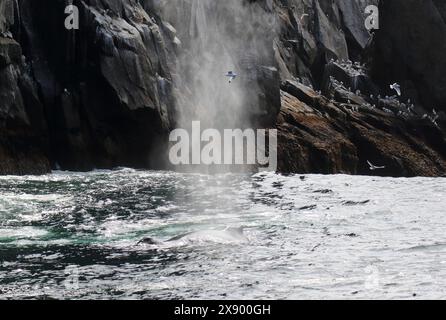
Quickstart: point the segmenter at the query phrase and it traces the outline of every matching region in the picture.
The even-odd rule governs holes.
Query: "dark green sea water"
[[[388,298],[412,298],[415,292],[419,298],[446,298],[446,276],[446,178],[399,179],[343,176],[283,176],[270,173],[251,175],[202,175],[120,169],[113,171],[97,171],[89,173],[57,173],[38,177],[0,177],[0,299],[38,299],[45,298],[68,299],[214,298],[219,299]],[[228,227],[244,227],[244,238],[219,236]],[[135,245],[145,236],[161,241],[159,245]],[[188,232],[199,232],[180,241],[161,242]]]

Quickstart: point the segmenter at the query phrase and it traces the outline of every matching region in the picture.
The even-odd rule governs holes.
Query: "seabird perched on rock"
[[[434,113],[432,117],[432,122],[435,123],[436,121],[437,119],[438,121],[439,115],[435,113]]]
[[[434,108],[431,115],[427,114],[424,114],[422,117],[422,119],[429,119],[434,125],[438,127],[437,121],[439,117],[439,116]]]
[[[395,83],[391,85],[390,86],[391,89],[396,91],[399,97],[400,95],[401,97],[401,89],[399,84],[397,83]]]
[[[229,77],[229,83],[233,83],[232,82],[238,75],[232,71],[229,71],[226,75],[226,77]]]

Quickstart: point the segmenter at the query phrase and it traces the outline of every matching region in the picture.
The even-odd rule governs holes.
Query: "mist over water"
[[[257,82],[259,66],[273,65],[273,40],[277,31],[275,17],[271,11],[272,1],[259,1],[255,3],[241,0],[216,1],[212,0],[171,0],[158,2],[158,8],[162,17],[176,28],[178,39],[182,42],[177,61],[175,83],[177,90],[177,126],[189,129],[192,121],[202,121],[202,127],[217,128],[249,128],[253,126],[253,119],[258,111],[260,89]],[[236,72],[238,76],[230,85],[229,78],[225,76],[228,71]]]

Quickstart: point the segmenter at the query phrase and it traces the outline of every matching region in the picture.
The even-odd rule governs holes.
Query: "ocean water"
[[[275,173],[210,175],[120,169],[113,171],[97,171],[89,173],[56,172],[47,176],[0,177],[0,299],[171,299],[175,298],[208,299],[407,299],[446,298],[446,178],[423,178],[401,179],[337,175],[279,175]],[[156,244],[136,244],[145,237],[153,238]],[[243,233],[231,232],[228,228],[243,228]]]

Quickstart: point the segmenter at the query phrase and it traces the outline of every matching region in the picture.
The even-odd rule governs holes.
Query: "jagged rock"
[[[81,28],[77,32],[63,29],[64,13],[67,2],[63,0],[43,0],[39,3],[29,0],[18,2],[1,2],[2,13],[0,22],[2,31],[8,32],[13,29],[13,23],[20,23],[22,32],[14,35],[18,42],[11,39],[0,46],[0,64],[5,65],[22,60],[20,43],[27,61],[27,71],[22,73],[31,75],[40,93],[40,102],[43,106],[40,116],[45,118],[45,128],[48,133],[47,141],[49,152],[46,156],[53,167],[75,170],[89,170],[96,167],[105,168],[116,166],[151,167],[158,164],[165,166],[167,134],[174,125],[175,102],[181,107],[176,110],[187,107],[190,103],[176,99],[173,82],[179,80],[178,73],[171,75],[176,68],[176,60],[182,47],[181,40],[188,41],[183,29],[179,34],[172,24],[158,15],[151,1],[138,2],[133,0],[77,1],[72,3],[80,8]],[[280,109],[279,73],[272,60],[260,51],[251,61],[252,76],[240,80],[253,98],[246,102],[245,111],[257,126],[272,126]],[[272,42],[273,33],[263,33],[264,40]]]
[[[48,120],[53,166],[57,163],[62,169],[87,170],[97,167],[106,168],[117,166],[150,167],[164,160],[160,155],[170,127],[170,112],[173,107],[172,80],[167,62],[164,35],[151,16],[136,2],[130,0],[122,1],[77,1],[81,16],[81,27],[79,31],[69,31],[63,28],[65,1],[51,1],[45,0],[40,3],[27,0],[21,2],[22,25],[28,40],[25,53],[31,61],[33,74],[41,91]],[[59,32],[53,33],[54,24],[60,24]]]
[[[14,40],[5,38],[0,38],[0,68],[4,68],[9,65],[14,63],[15,64],[20,64],[22,59],[22,53],[20,45]]]
[[[356,110],[347,108],[340,103],[327,101],[310,88],[302,88],[302,85],[294,85],[289,82],[282,86],[282,107],[277,124],[279,132],[279,171],[298,173],[342,173],[372,175],[399,176],[437,176],[446,174],[446,138],[443,132],[437,127],[416,117],[404,119],[377,109],[372,109],[364,105]],[[370,171],[367,164],[367,160],[386,166],[382,171]],[[338,112],[327,112],[334,109]]]
[[[280,109],[280,76],[272,45],[275,35],[274,15],[267,13],[266,1],[241,1],[237,0],[219,1],[161,1],[158,7],[150,1],[147,7],[156,7],[160,17],[167,20],[169,24],[163,23],[171,40],[181,43],[181,50],[174,50],[178,64],[174,67],[177,105],[177,125],[181,127],[190,126],[191,120],[201,120],[203,127],[229,128],[234,127],[261,127],[274,125],[276,117]],[[239,75],[232,86],[227,86],[227,80],[224,74],[230,70]]]
[[[384,90],[389,90],[388,85],[395,82],[399,83],[405,99],[409,98],[426,106],[426,110],[430,110],[434,107],[446,110],[446,63],[446,6],[444,1],[438,0],[414,0],[410,1],[400,0],[380,1],[380,29],[376,31],[374,59],[374,76],[377,81],[384,84]]]
[[[147,0],[74,0],[81,13],[81,30],[70,31],[63,28],[65,0],[0,0],[0,173],[44,173],[57,166],[63,169],[84,170],[122,166],[152,168],[158,166],[166,167],[165,148],[168,131],[177,124],[178,114],[200,112],[200,99],[193,99],[201,79],[189,86],[190,73],[208,63],[206,55],[193,59],[198,52],[190,47],[191,40],[202,37],[212,40],[211,28],[220,28],[219,19],[231,17],[235,20],[224,24],[230,34],[238,34],[237,46],[231,46],[234,55],[240,58],[237,67],[242,75],[225,110],[217,110],[221,126],[247,124],[262,127],[277,127],[279,131],[279,170],[287,172],[371,174],[365,161],[386,165],[386,169],[372,174],[403,176],[423,175],[432,176],[445,174],[445,139],[446,113],[439,112],[436,121],[431,109],[445,110],[444,51],[446,6],[440,1],[380,1],[380,30],[373,36],[364,27],[364,8],[379,0],[356,0],[312,1],[292,0],[270,1],[245,0],[254,28],[245,33],[238,31],[248,23],[236,15],[218,15],[216,11],[209,13],[215,23],[199,30],[197,22],[206,24],[199,15],[194,16],[190,1],[183,2],[182,9],[167,15],[165,7],[177,5],[173,1]],[[216,45],[208,48],[220,53],[233,37],[215,40]],[[389,83],[401,83],[403,98],[393,96]],[[213,3],[227,13],[232,10],[230,2]],[[191,62],[183,68],[178,68],[179,59]],[[219,92],[210,91],[197,93],[213,95]],[[219,100],[226,101],[229,95],[222,95]],[[230,108],[233,102],[238,103],[237,108]],[[243,106],[243,113],[234,115]]]
[[[294,0],[281,1],[281,5],[276,6],[281,28],[281,36],[280,41],[276,42],[276,55],[281,71],[282,80],[287,80],[296,77],[300,78],[304,84],[311,84],[315,87],[321,87],[322,78],[325,66],[331,59],[340,60],[351,60],[358,61],[362,60],[367,46],[370,40],[370,33],[365,29],[364,20],[364,10],[367,5],[377,4],[377,0],[364,2],[360,0],[348,1],[343,0],[329,1],[316,1],[310,2]]]
[[[25,67],[22,63],[20,46],[15,41],[10,39],[0,38],[0,160],[0,174],[40,174],[48,172],[50,168],[48,157],[48,151],[46,125],[41,107],[34,84],[24,71]]]

